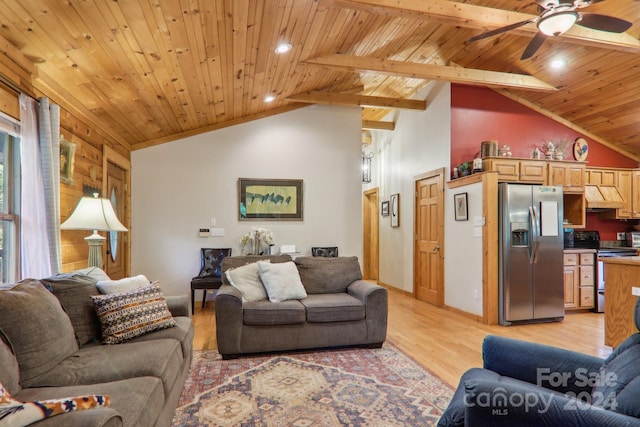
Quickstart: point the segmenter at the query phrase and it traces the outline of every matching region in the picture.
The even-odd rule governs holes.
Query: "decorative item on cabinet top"
[[[575,160],[580,161],[585,161],[588,155],[588,143],[584,138],[580,137],[575,140],[573,147],[573,155]]]

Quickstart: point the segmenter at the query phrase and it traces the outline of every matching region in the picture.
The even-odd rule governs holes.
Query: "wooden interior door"
[[[444,279],[443,275],[444,261],[443,241],[444,237],[444,206],[443,201],[444,179],[444,170],[439,170],[421,176],[416,182],[415,246],[414,251],[414,294],[417,299],[439,306],[444,306]]]
[[[363,278],[377,281],[379,278],[379,203],[378,188],[364,191],[363,206]]]
[[[130,229],[130,197],[129,192],[130,170],[130,160],[104,145],[103,158],[103,197],[109,199],[120,222],[126,227]],[[107,239],[105,245],[104,269],[111,279],[116,280],[128,276],[130,271],[130,230],[126,232],[106,232]]]
[[[126,236],[124,232],[107,232],[105,269],[106,273],[114,280],[126,277],[126,265],[127,253]],[[107,192],[104,196],[110,200],[118,219],[122,222],[125,217],[126,207],[126,171],[117,165],[108,161],[107,182]]]

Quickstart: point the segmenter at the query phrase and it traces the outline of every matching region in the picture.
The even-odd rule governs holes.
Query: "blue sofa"
[[[604,359],[554,347],[496,336],[487,336],[483,343],[483,356],[484,368],[473,368],[464,373],[450,404],[438,423],[438,427],[467,426],[556,426],[560,427],[581,426],[640,426],[640,333],[634,333],[616,348],[608,358]],[[640,330],[640,299],[636,304],[634,316],[636,327]]]

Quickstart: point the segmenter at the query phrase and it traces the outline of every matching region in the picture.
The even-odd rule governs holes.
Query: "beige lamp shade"
[[[104,198],[82,197],[80,201],[71,215],[65,222],[61,224],[60,228],[64,230],[87,230],[110,231],[128,231],[126,227],[119,221],[114,211],[110,200]]]

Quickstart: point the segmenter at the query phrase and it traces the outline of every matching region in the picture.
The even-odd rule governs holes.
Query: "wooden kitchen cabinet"
[[[640,170],[626,169],[615,170],[616,174],[616,183],[615,185],[624,201],[624,207],[613,211],[602,212],[601,217],[608,219],[636,219],[640,218]]]
[[[566,310],[585,309],[590,309],[594,307],[595,299],[595,250],[564,250],[564,301]]]
[[[547,173],[545,164],[543,162],[532,160],[520,160],[520,182],[535,184],[546,184]]]
[[[494,157],[496,158],[487,158],[483,159],[483,169],[487,171],[493,171],[498,172],[498,182],[507,182],[537,184],[545,184],[547,174],[546,169],[546,162],[539,160],[530,160],[510,158]]]
[[[564,254],[564,267],[563,271],[564,283],[564,306],[566,310],[575,309],[577,308],[579,303],[576,291],[578,290],[577,265],[577,258],[576,254]]]
[[[585,172],[586,180],[586,184],[595,185],[601,185],[616,186],[618,181],[618,170],[614,169],[588,168],[587,167]]]
[[[548,176],[547,185],[562,185],[564,193],[579,193],[584,192],[585,180],[585,166],[583,163],[569,162],[549,162],[548,167]]]

